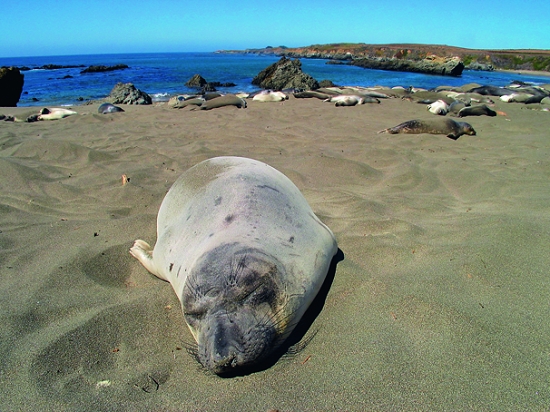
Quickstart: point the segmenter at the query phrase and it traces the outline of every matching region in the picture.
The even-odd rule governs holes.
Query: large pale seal
[[[432,103],[427,106],[427,110],[432,113],[438,115],[446,115],[449,111],[450,106],[443,100],[440,99]]]
[[[262,162],[238,157],[218,157],[201,162],[184,173],[172,186],[161,205],[157,221],[157,241],[153,250],[144,240],[137,240],[130,251],[151,273],[170,282],[182,304],[185,319],[198,345],[197,357],[204,366],[216,374],[236,374],[263,361],[278,348],[290,334],[318,292],[327,274],[331,261],[338,249],[333,233],[315,215],[298,188],[282,173]]]
[[[361,105],[365,103],[364,99],[360,96],[356,95],[335,95],[323,101],[326,102],[331,102],[336,104],[334,105],[338,107],[343,106],[350,106]]]
[[[229,106],[235,106],[239,108],[246,108],[247,105],[245,100],[232,94],[228,94],[210,99],[205,99],[207,100],[198,107],[202,110],[210,110],[214,108]]]
[[[462,134],[472,135],[476,135],[474,128],[469,123],[456,121],[451,119],[438,119],[436,120],[412,120],[404,122],[396,126],[379,131],[378,133],[385,133],[396,134],[400,133],[417,134],[425,133],[434,134],[444,134],[448,137],[454,140],[458,139]]]
[[[288,96],[284,93],[281,91],[266,90],[262,90],[262,91],[253,96],[252,100],[262,102],[280,102],[286,100],[288,100]]]

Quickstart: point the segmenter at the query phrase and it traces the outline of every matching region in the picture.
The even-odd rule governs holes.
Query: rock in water
[[[204,87],[207,83],[206,79],[204,79],[201,75],[197,74],[195,74],[189,81],[185,83],[186,86],[191,87],[201,88]]]
[[[307,90],[314,90],[320,87],[318,83],[312,76],[302,72],[300,59],[291,60],[283,56],[279,61],[269,66],[263,70],[252,80],[252,84],[267,89],[280,90],[288,88],[295,88]]]

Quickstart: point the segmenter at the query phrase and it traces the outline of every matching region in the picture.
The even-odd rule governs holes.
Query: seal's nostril
[[[213,368],[210,368],[216,373],[222,373],[226,372],[231,368],[235,368],[238,363],[236,352],[232,351],[230,353],[224,354],[216,353],[213,360]]]

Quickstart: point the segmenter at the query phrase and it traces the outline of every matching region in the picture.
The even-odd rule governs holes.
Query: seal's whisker
[[[196,299],[200,299],[204,294],[203,289],[200,285],[195,278],[195,276],[189,276],[186,281],[188,285],[189,286],[185,289],[190,292],[191,292],[194,298]]]

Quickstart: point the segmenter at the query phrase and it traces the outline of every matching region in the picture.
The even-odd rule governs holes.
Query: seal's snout
[[[210,368],[213,372],[217,374],[221,374],[237,366],[237,356],[235,351],[229,351],[222,354],[218,352],[214,355],[212,360],[212,364]]]
[[[215,367],[214,369],[225,369],[237,366],[237,349],[235,343],[235,338],[225,325],[219,323],[216,328],[214,339],[214,344],[212,348],[212,360]]]
[[[236,374],[243,373],[263,359],[266,354],[273,348],[276,334],[273,325],[258,324],[253,312],[240,308],[239,312],[218,311],[205,317],[202,321],[204,327],[200,331],[197,341],[198,345],[198,359],[205,368],[214,373],[221,376],[229,376]]]
[[[240,342],[241,338],[240,333],[234,322],[227,316],[219,316],[212,321],[213,325],[209,328],[207,332],[210,336],[205,336],[204,343],[204,347],[200,357],[201,362],[209,370],[217,374],[221,374],[226,373],[241,365],[243,361],[243,356]]]

